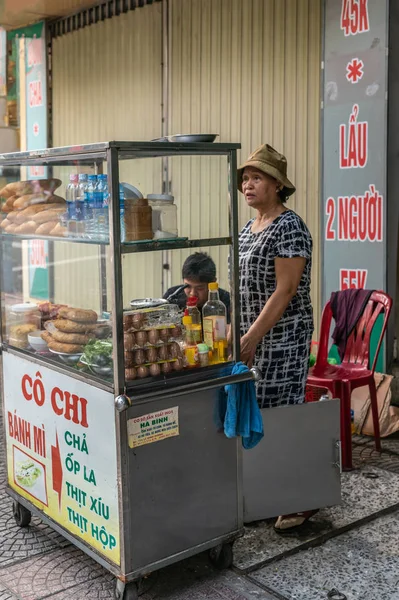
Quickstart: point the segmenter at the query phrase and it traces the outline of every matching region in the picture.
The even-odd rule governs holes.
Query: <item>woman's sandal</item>
[[[318,512],[318,509],[314,510],[295,513],[287,515],[279,516],[274,526],[275,533],[283,534],[290,533],[294,531],[298,531],[308,520]]]

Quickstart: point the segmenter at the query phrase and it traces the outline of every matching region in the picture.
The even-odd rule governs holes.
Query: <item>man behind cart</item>
[[[182,274],[183,284],[172,287],[165,293],[164,298],[175,304],[177,304],[181,310],[185,309],[188,297],[197,297],[197,305],[200,311],[208,299],[208,284],[216,281],[216,266],[213,260],[208,254],[201,252],[196,252],[189,256],[184,263],[182,269]],[[219,296],[221,301],[225,304],[227,313],[227,322],[230,323],[230,296],[227,291],[219,288]]]

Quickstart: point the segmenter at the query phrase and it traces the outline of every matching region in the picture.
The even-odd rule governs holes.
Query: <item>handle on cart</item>
[[[251,368],[248,372],[237,375],[232,375],[220,377],[207,382],[197,382],[184,385],[166,390],[162,389],[140,395],[136,397],[129,397],[126,395],[121,395],[115,398],[115,407],[120,413],[128,409],[131,405],[148,400],[156,399],[160,397],[165,398],[174,397],[200,391],[208,390],[227,385],[244,382],[252,379],[258,381],[260,377],[260,371],[256,368]]]

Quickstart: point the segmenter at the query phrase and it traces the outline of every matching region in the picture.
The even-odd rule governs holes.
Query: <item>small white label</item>
[[[128,430],[128,439],[129,447],[133,448],[163,440],[167,438],[179,435],[179,421],[178,414],[179,406],[148,414],[128,420],[127,426]]]

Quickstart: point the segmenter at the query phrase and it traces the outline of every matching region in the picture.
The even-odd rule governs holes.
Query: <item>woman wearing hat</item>
[[[273,407],[301,403],[304,399],[313,326],[313,314],[310,296],[312,241],[310,233],[302,219],[284,204],[288,198],[296,190],[287,177],[287,162],[285,157],[267,144],[258,148],[238,170],[238,188],[244,195],[248,205],[257,211],[256,216],[245,225],[239,236],[240,293],[241,311],[241,360],[250,366],[254,364],[261,371],[261,378],[257,385],[257,398],[260,408]],[[303,524],[314,512],[279,517],[275,527],[278,532],[290,530]]]

